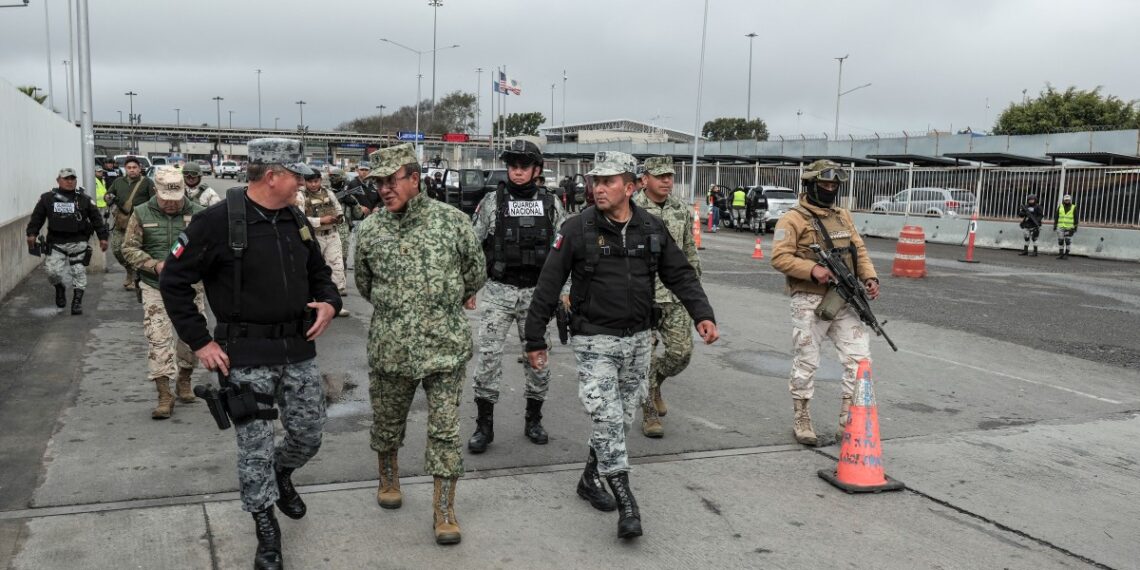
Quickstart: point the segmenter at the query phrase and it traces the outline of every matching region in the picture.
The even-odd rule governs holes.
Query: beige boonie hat
[[[392,175],[405,165],[418,162],[414,146],[409,143],[403,143],[378,150],[369,156],[369,162],[372,168],[367,178],[384,178]]]
[[[645,173],[655,176],[661,176],[667,174],[675,174],[672,157],[662,156],[654,156],[647,158],[644,162]]]
[[[177,168],[166,166],[162,166],[157,169],[154,178],[156,193],[159,199],[166,200],[179,200],[185,197],[185,187],[182,173]]]
[[[590,176],[611,176],[625,173],[632,174],[636,174],[637,168],[636,159],[631,155],[627,153],[618,151],[602,151],[595,154],[594,167],[585,175]]]

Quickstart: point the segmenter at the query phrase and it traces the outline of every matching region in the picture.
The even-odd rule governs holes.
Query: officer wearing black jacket
[[[347,188],[350,194],[355,196],[359,207],[359,214],[361,218],[366,217],[381,204],[379,193],[369,175],[371,171],[370,163],[366,161],[362,161],[356,169],[357,177],[348,183]]]
[[[291,473],[312,458],[319,448],[325,419],[324,399],[314,343],[343,305],[311,228],[303,214],[293,204],[303,176],[313,171],[301,162],[301,142],[290,139],[271,138],[249,141],[248,188],[230,189],[225,201],[195,215],[167,258],[159,282],[165,307],[178,334],[208,369],[219,370],[228,387],[251,392],[258,411],[239,418],[229,406],[238,440],[238,472],[243,510],[253,513],[258,541],[254,568],[281,568],[281,535],[273,509],[274,503],[289,518],[302,518],[307,510],[291,481]],[[193,284],[201,280],[218,323],[211,336],[204,316],[195,308]],[[281,446],[274,445],[274,403],[281,408],[280,418],[286,434]]]
[[[642,535],[639,509],[629,486],[625,436],[647,394],[647,376],[651,353],[650,330],[654,316],[655,274],[678,297],[695,322],[698,333],[706,343],[715,342],[719,336],[711,308],[696,273],[660,220],[629,201],[635,190],[636,161],[630,154],[609,151],[597,153],[594,169],[589,172],[595,204],[564,223],[543,268],[527,316],[525,332],[527,354],[533,368],[544,369],[547,361],[545,332],[567,277],[573,275],[570,294],[572,342],[578,364],[580,399],[593,418],[589,456],[576,492],[599,510],[614,510],[615,501],[601,484],[600,476],[606,476],[620,510],[618,537],[630,538]]]
[[[1019,210],[1018,215],[1021,219],[1019,226],[1023,229],[1024,239],[1024,244],[1022,252],[1018,255],[1025,256],[1038,256],[1038,240],[1043,222],[1044,214],[1044,209],[1038,204],[1037,195],[1029,195],[1024,206]],[[1032,253],[1030,253],[1029,248],[1032,242]]]
[[[101,214],[91,198],[83,189],[77,189],[77,175],[72,168],[62,168],[57,175],[57,187],[41,195],[32,213],[26,228],[26,239],[30,251],[37,255],[46,255],[45,268],[49,280],[55,291],[55,305],[61,308],[66,305],[66,289],[62,279],[65,274],[70,275],[73,289],[71,314],[76,315],[82,314],[82,301],[87,282],[86,267],[89,263],[91,249],[88,242],[92,233],[97,234],[102,252],[107,250],[109,233]],[[36,239],[46,220],[48,228],[46,243],[47,251],[36,251]]]

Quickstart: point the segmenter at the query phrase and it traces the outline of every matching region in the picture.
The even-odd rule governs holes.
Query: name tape
[[[544,209],[542,201],[509,201],[508,206],[507,215],[511,217],[537,217],[544,216]]]

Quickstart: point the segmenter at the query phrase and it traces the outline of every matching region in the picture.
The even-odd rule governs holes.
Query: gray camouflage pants
[[[248,382],[255,393],[274,394],[285,434],[281,444],[275,443],[274,424],[271,420],[253,419],[235,427],[238,446],[237,466],[242,507],[245,512],[259,512],[269,507],[279,498],[274,467],[297,469],[306,464],[319,450],[326,416],[324,396],[319,371],[314,358],[306,361],[294,364],[231,369],[230,381],[235,383]],[[268,404],[259,404],[260,408],[269,408]]]
[[[50,252],[45,261],[45,269],[50,284],[54,285],[62,283],[66,285],[64,276],[69,276],[74,289],[85,289],[87,285],[86,267],[81,263],[83,257],[88,246],[88,242],[74,242],[54,244],[50,246]]]
[[[830,338],[835,346],[844,370],[842,377],[842,396],[851,396],[854,390],[859,361],[863,359],[870,359],[869,338],[862,322],[850,307],[846,307],[831,321],[822,320],[813,313],[823,299],[822,295],[803,292],[798,292],[792,295],[791,308],[793,327],[793,359],[789,387],[793,399],[812,399],[814,392],[814,374],[819,365],[821,345],[824,338]]]
[[[626,441],[635,416],[647,396],[647,377],[651,354],[650,331],[644,331],[629,337],[620,337],[604,335],[575,336],[571,339],[577,362],[579,379],[579,397],[592,419],[592,433],[588,443],[597,455],[599,472],[604,476],[630,470]]]
[[[497,403],[500,391],[499,385],[502,375],[502,358],[507,334],[512,324],[516,325],[520,343],[524,342],[524,327],[534,288],[520,288],[494,281],[489,279],[485,285],[483,297],[484,308],[479,328],[479,337],[477,342],[478,360],[473,380],[474,397]],[[524,358],[525,394],[526,399],[545,400],[548,390],[550,376],[549,367],[537,372],[531,367],[528,360]]]

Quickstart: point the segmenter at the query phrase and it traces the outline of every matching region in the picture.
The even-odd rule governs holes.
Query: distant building
[[[695,139],[692,134],[642,122],[626,119],[598,121],[561,125],[540,129],[547,143],[572,142],[588,143],[603,142],[628,141],[650,143],[663,143],[667,142],[690,143]]]

